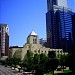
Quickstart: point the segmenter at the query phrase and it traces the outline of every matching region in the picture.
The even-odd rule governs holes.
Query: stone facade
[[[13,57],[13,56],[19,58],[21,58],[22,61],[25,57],[28,50],[31,50],[34,54],[39,53],[37,54],[45,53],[47,55],[49,51],[55,51],[56,55],[57,56],[63,54],[64,54],[63,51],[63,49],[52,49],[43,47],[40,43],[39,45],[39,39],[37,34],[36,34],[33,30],[27,38],[27,42],[24,46],[23,44],[23,47],[20,47],[16,46],[10,47],[10,56]]]

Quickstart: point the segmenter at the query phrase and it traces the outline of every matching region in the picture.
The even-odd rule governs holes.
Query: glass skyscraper
[[[68,1],[67,3],[68,0],[55,0],[57,1],[57,5],[60,6],[62,6],[68,8],[68,3],[67,5]]]
[[[73,52],[75,52],[74,48],[75,50],[75,13],[73,13],[72,17],[72,21],[73,25],[72,28],[73,40],[74,40],[73,43]]]
[[[47,9],[49,10],[53,9],[53,5],[55,5],[62,6],[67,8],[68,7],[67,2],[67,0],[47,0]]]
[[[67,8],[67,3],[64,4],[64,7],[63,4],[60,6],[59,7],[60,1],[60,0],[47,0],[47,6],[48,10],[46,14],[46,24],[47,38],[47,43],[48,45],[47,46],[51,48],[61,48],[65,51],[70,51],[72,48],[73,41],[72,30],[72,13],[71,9]],[[61,0],[63,1],[67,2],[67,0]],[[52,1],[53,1],[54,1],[53,3]],[[51,1],[52,3],[51,5]]]

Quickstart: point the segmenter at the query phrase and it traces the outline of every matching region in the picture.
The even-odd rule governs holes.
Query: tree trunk
[[[53,69],[52,74],[54,75],[54,71]]]
[[[63,72],[64,70],[64,65],[63,67]]]

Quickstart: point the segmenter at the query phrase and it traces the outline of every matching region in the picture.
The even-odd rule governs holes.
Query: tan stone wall
[[[63,50],[61,49],[52,49],[43,47],[40,43],[39,45],[39,40],[38,36],[36,36],[37,38],[37,43],[35,44],[33,44],[33,40],[34,36],[30,35],[32,36],[28,36],[27,40],[27,44],[23,45],[23,48],[12,48],[11,51],[12,55],[10,56],[13,56],[17,50],[16,57],[19,57],[17,56],[21,55],[21,60],[23,60],[26,56],[27,51],[30,50],[35,54],[35,53],[42,54],[40,53],[45,53],[47,56],[49,50],[50,51],[55,51],[56,53],[56,57],[59,53],[59,55],[63,54]],[[20,55],[20,50],[21,50],[21,54]]]
[[[57,57],[58,53],[59,55],[63,54],[63,50],[61,49],[52,49],[43,47],[41,44],[27,44],[22,47],[24,48],[12,48],[12,57],[14,55],[16,51],[21,49],[22,50],[21,55],[21,59],[22,61],[25,57],[27,52],[27,50],[31,50],[34,54],[39,53],[37,54],[45,53],[47,56],[49,50],[50,51],[55,51]],[[19,54],[15,55],[18,57]]]
[[[33,44],[33,40],[34,36],[30,36],[27,38],[27,43],[29,44]],[[35,36],[36,38],[36,43],[39,44],[39,40],[38,36]]]
[[[21,48],[13,48],[11,49],[12,51],[11,50],[12,54],[11,56],[13,56],[16,51],[17,50]]]

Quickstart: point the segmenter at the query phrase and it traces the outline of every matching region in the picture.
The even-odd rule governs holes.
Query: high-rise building
[[[53,5],[57,5],[57,4],[56,0],[47,0],[47,9],[48,11],[53,9]]]
[[[64,7],[68,7],[67,2],[68,4],[67,0],[47,0],[47,8],[48,10],[52,10],[53,9],[53,5],[63,6]]]
[[[65,51],[70,51],[72,47],[73,42],[72,29],[72,16],[71,18],[72,13],[71,9],[67,8],[66,9],[67,5],[67,0],[61,0],[66,2],[65,4],[63,3],[62,5],[60,0],[47,0],[47,6],[48,10],[46,14],[46,24],[47,38],[47,43],[48,45],[47,46],[51,48],[61,48]],[[54,1],[57,3],[52,2]],[[61,5],[62,6],[59,5],[60,3]]]
[[[68,3],[67,5],[68,1],[66,0],[57,0],[57,4],[58,6],[62,6],[68,8]]]
[[[0,24],[0,56],[8,56],[8,55],[9,51],[8,53],[9,49],[9,29],[7,24]]]
[[[72,27],[73,39],[74,40],[73,43],[73,51],[75,52],[74,48],[75,50],[75,14],[74,12],[72,16],[72,20],[73,26]]]
[[[44,47],[46,47],[46,42],[48,41],[44,38],[40,38],[42,39],[39,39],[40,44]]]

